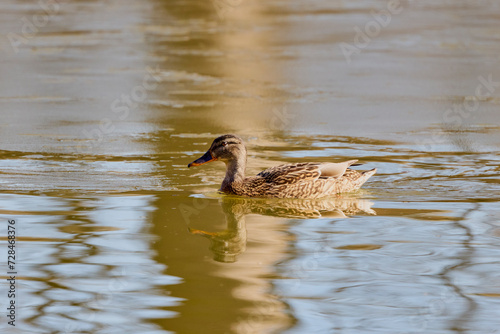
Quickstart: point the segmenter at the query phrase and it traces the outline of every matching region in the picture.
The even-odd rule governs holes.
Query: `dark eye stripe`
[[[236,142],[232,142],[225,141],[221,142],[221,145],[224,146],[232,144],[239,144]]]

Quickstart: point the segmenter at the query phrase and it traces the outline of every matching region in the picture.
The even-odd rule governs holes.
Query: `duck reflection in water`
[[[211,232],[189,228],[190,233],[203,236],[210,240],[210,249],[214,256],[214,260],[219,262],[232,263],[237,261],[237,256],[241,254],[246,250],[247,234],[245,223],[245,216],[248,214],[256,214],[286,218],[305,219],[326,218],[337,219],[348,218],[348,216],[359,214],[372,215],[376,215],[376,212],[370,207],[374,204],[367,200],[355,198],[341,198],[343,197],[320,199],[253,199],[238,197],[226,196],[218,200],[225,215],[227,227],[224,231],[218,232]]]

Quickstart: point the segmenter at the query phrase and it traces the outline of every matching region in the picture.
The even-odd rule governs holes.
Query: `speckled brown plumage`
[[[224,135],[215,139],[210,148],[202,157],[190,163],[188,167],[201,165],[211,161],[220,160],[226,163],[226,175],[222,183],[220,191],[229,194],[250,197],[295,198],[320,198],[354,190],[360,188],[363,183],[376,172],[376,168],[362,173],[348,168],[358,160],[352,160],[340,163],[302,163],[281,165],[267,169],[252,177],[245,177],[246,157],[246,149],[241,139],[234,135]]]

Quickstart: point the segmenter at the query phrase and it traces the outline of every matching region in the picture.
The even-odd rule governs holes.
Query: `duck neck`
[[[245,178],[246,156],[241,156],[236,159],[232,160],[226,162],[226,174],[224,179],[222,183],[221,190],[225,192],[233,193],[235,186],[241,185]]]

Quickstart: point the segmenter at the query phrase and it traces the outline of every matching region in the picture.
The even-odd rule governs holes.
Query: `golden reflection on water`
[[[285,218],[305,218],[310,219],[323,217],[333,219],[347,218],[347,215],[364,214],[376,215],[375,211],[370,208],[374,204],[364,199],[350,198],[331,198],[319,200],[295,199],[277,200],[279,199],[251,199],[226,196],[218,200],[225,215],[226,225],[226,229],[220,232],[211,232],[190,228],[189,230],[192,234],[199,235],[206,237],[211,242],[210,249],[214,255],[214,260],[221,262],[227,262],[231,263],[237,261],[238,255],[244,252],[246,248],[247,236],[245,220],[245,216],[249,214],[254,214]]]
[[[170,294],[183,300],[182,304],[176,307],[179,317],[156,321],[166,328],[174,328],[180,332],[199,332],[202,328],[217,332],[245,332],[251,329],[258,332],[290,327],[294,322],[293,318],[282,312],[287,306],[272,294],[272,283],[262,277],[274,276],[272,265],[282,259],[287,247],[288,239],[284,231],[286,227],[283,222],[275,218],[245,218],[237,203],[225,202],[223,210],[217,199],[171,196],[159,198],[158,207],[164,207],[153,220],[154,224],[152,232],[160,236],[154,247],[157,252],[157,261],[168,263],[168,274],[184,278],[184,283],[169,287]],[[209,252],[207,243],[192,232],[205,234],[209,233],[214,245]],[[204,232],[208,230],[226,230],[225,232],[217,233]],[[161,206],[164,201],[169,206]],[[212,257],[220,261],[213,261]]]
[[[320,1],[314,4],[298,1],[244,2],[220,21],[210,1],[156,0],[133,2],[113,0],[103,3],[92,1],[61,1],[61,11],[16,53],[1,39],[0,82],[2,117],[0,128],[0,217],[19,219],[21,260],[19,281],[20,331],[80,333],[134,332],[221,333],[277,332],[366,331],[464,332],[497,329],[498,279],[499,128],[498,95],[480,101],[479,111],[461,119],[462,126],[450,127],[444,116],[447,110],[472,99],[480,74],[498,80],[498,36],[494,26],[499,14],[478,2],[416,1],[348,65],[337,44],[352,41],[354,25],[364,25],[374,7],[387,5],[385,1]],[[193,173],[184,166],[217,135],[230,132],[243,136],[249,147],[249,175],[281,162],[334,161],[339,158],[357,158],[381,171],[365,185],[366,192],[326,201],[267,201],[208,196],[219,187],[224,167],[218,165]],[[0,8],[2,35],[19,29],[19,18],[30,17],[40,8],[8,0]],[[117,110],[142,89],[147,95],[130,104],[127,114]],[[155,78],[148,90],[143,83],[149,74]],[[455,36],[468,36],[466,44]]]

